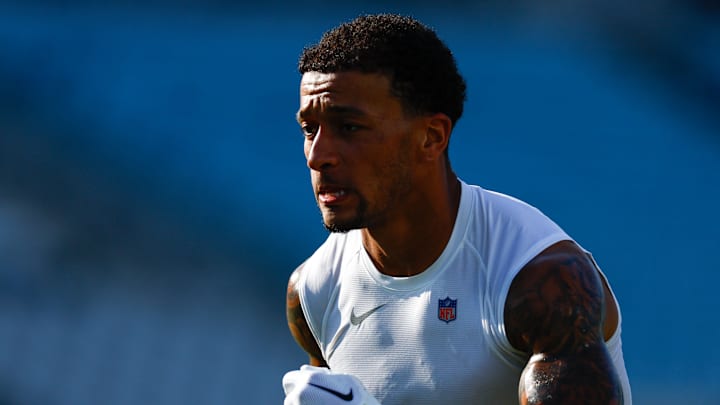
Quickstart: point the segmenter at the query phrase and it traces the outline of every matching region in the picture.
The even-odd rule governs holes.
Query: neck
[[[436,261],[442,253],[451,237],[459,207],[461,188],[460,182],[452,172],[438,187],[419,194],[417,198],[405,205],[407,209],[400,215],[393,218],[390,224],[363,229],[363,243],[365,248],[376,267],[383,274],[400,277],[415,275],[421,273]]]

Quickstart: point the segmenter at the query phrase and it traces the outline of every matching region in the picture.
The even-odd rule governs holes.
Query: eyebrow
[[[347,115],[362,116],[367,115],[367,112],[359,108],[350,106],[336,105],[331,105],[326,108],[327,113],[334,115]],[[304,118],[312,114],[306,110],[299,110],[296,114],[296,118],[298,122]]]

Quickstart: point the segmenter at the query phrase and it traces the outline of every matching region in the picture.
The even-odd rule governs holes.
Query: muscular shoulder
[[[605,289],[599,274],[592,261],[584,251],[574,243],[569,241],[561,241],[544,250],[526,265],[518,274],[512,282],[505,306],[505,322],[508,339],[513,346],[528,353],[555,352],[583,342],[602,339],[604,332],[605,302]]]
[[[298,344],[309,356],[310,365],[321,366],[327,366],[324,360],[320,349],[312,334],[302,309],[298,288],[300,288],[299,281],[305,268],[305,262],[294,270],[289,279],[286,297],[286,311],[288,326],[292,335]]]
[[[343,265],[348,257],[362,247],[359,232],[352,231],[346,234],[331,234],[325,242],[302,264],[291,274],[288,284],[286,303],[286,310],[289,328],[296,341],[309,354],[311,365],[325,365],[320,348],[312,332],[311,326],[318,328],[338,282]]]

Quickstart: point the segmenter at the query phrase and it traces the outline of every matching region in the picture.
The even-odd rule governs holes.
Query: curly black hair
[[[304,48],[299,60],[298,69],[301,74],[312,71],[327,73],[354,71],[385,74],[390,80],[392,94],[400,99],[407,113],[419,114],[441,112],[448,116],[454,126],[462,114],[466,93],[466,84],[457,67],[454,57],[448,48],[432,29],[410,17],[393,14],[362,15],[324,33],[318,43]]]

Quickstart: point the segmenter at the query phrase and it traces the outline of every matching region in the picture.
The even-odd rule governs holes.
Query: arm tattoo
[[[603,339],[604,298],[603,287],[596,269],[582,251],[569,242],[561,242],[548,249],[527,265],[512,283],[505,310],[507,337],[515,347],[526,352],[531,356],[521,378],[519,390],[521,404],[562,404],[573,403],[596,404],[622,404],[621,386]]]
[[[310,358],[310,364],[316,366],[321,366],[328,367],[323,359],[322,354],[311,332],[304,315],[301,307],[299,295],[295,285],[301,267],[293,273],[288,284],[286,299],[286,313],[288,325],[291,333],[297,342],[305,352],[307,352]]]

